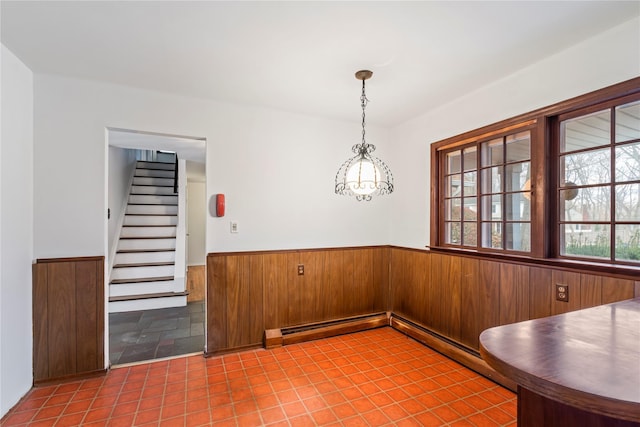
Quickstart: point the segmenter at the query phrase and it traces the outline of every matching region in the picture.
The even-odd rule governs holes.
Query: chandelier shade
[[[392,194],[394,187],[392,174],[388,166],[381,160],[371,154],[375,151],[375,146],[366,142],[365,137],[365,110],[368,100],[365,93],[365,81],[372,76],[372,71],[363,70],[356,72],[356,78],[362,81],[361,105],[362,109],[362,142],[353,146],[352,151],[356,154],[344,162],[336,174],[335,185],[335,194],[353,196],[360,201],[370,201],[374,195]]]

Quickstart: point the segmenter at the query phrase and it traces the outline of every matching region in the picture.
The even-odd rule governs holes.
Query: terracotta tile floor
[[[228,426],[394,426],[515,426],[516,398],[514,394],[388,327],[380,329],[336,337],[270,350],[259,349],[205,359],[201,356],[192,356],[112,369],[106,376],[32,389],[23,400],[2,419],[2,426],[26,425],[33,426],[132,426],[196,426],[205,425]]]

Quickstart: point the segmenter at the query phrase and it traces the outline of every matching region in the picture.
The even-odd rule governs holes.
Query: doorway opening
[[[107,235],[107,320],[109,365],[118,365],[194,353],[202,353],[205,348],[206,309],[205,304],[205,265],[206,207],[205,169],[206,143],[205,138],[194,138],[118,129],[108,129],[107,192],[109,212],[105,228]]]

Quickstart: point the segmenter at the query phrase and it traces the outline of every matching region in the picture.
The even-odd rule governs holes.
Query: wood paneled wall
[[[268,329],[273,329],[384,311],[388,310],[389,274],[389,247],[365,247],[355,248],[209,254],[207,258],[207,353],[212,354],[241,348],[261,345],[264,331]],[[298,265],[304,265],[304,275],[298,275]]]
[[[35,383],[49,380],[86,374],[104,370],[104,257],[82,257],[84,258],[40,259],[33,265],[33,318],[34,346],[33,350]]]
[[[198,265],[196,266],[188,266],[187,271],[187,289],[189,293],[187,299],[188,302],[197,301],[203,301],[205,298],[205,275],[206,265]]]
[[[412,249],[385,246],[377,247],[208,254],[207,260],[207,312],[208,320],[207,353],[211,354],[262,345],[263,331],[385,311],[390,311],[474,351],[479,350],[479,335],[483,330],[494,326],[547,316],[640,296],[640,280],[617,278],[571,270]],[[569,285],[569,302],[555,301],[555,284]],[[298,275],[299,264],[304,265],[304,275]]]
[[[489,327],[553,315],[640,296],[640,280],[615,278],[576,271],[494,261],[477,258],[394,247],[391,251],[390,286],[392,297],[391,311],[473,350],[479,350],[479,334]],[[555,301],[555,284],[569,285],[569,302]]]

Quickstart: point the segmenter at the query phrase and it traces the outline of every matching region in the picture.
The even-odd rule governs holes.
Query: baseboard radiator
[[[500,374],[492,368],[483,360],[478,352],[473,350],[432,331],[420,325],[391,313],[390,320],[390,326],[397,330],[461,364],[515,392],[517,388],[516,383],[508,378]]]
[[[381,327],[389,326],[476,372],[509,389],[516,391],[517,387],[516,383],[500,374],[483,361],[478,352],[445,337],[418,324],[389,312],[352,317],[279,329],[271,329],[264,331],[263,344],[266,349],[271,349],[293,344]]]
[[[308,324],[278,329],[270,329],[265,331],[263,339],[263,344],[266,349],[270,349],[292,344],[324,338],[355,332],[357,332],[389,325],[389,313],[382,312],[368,315],[351,317],[322,322]]]

